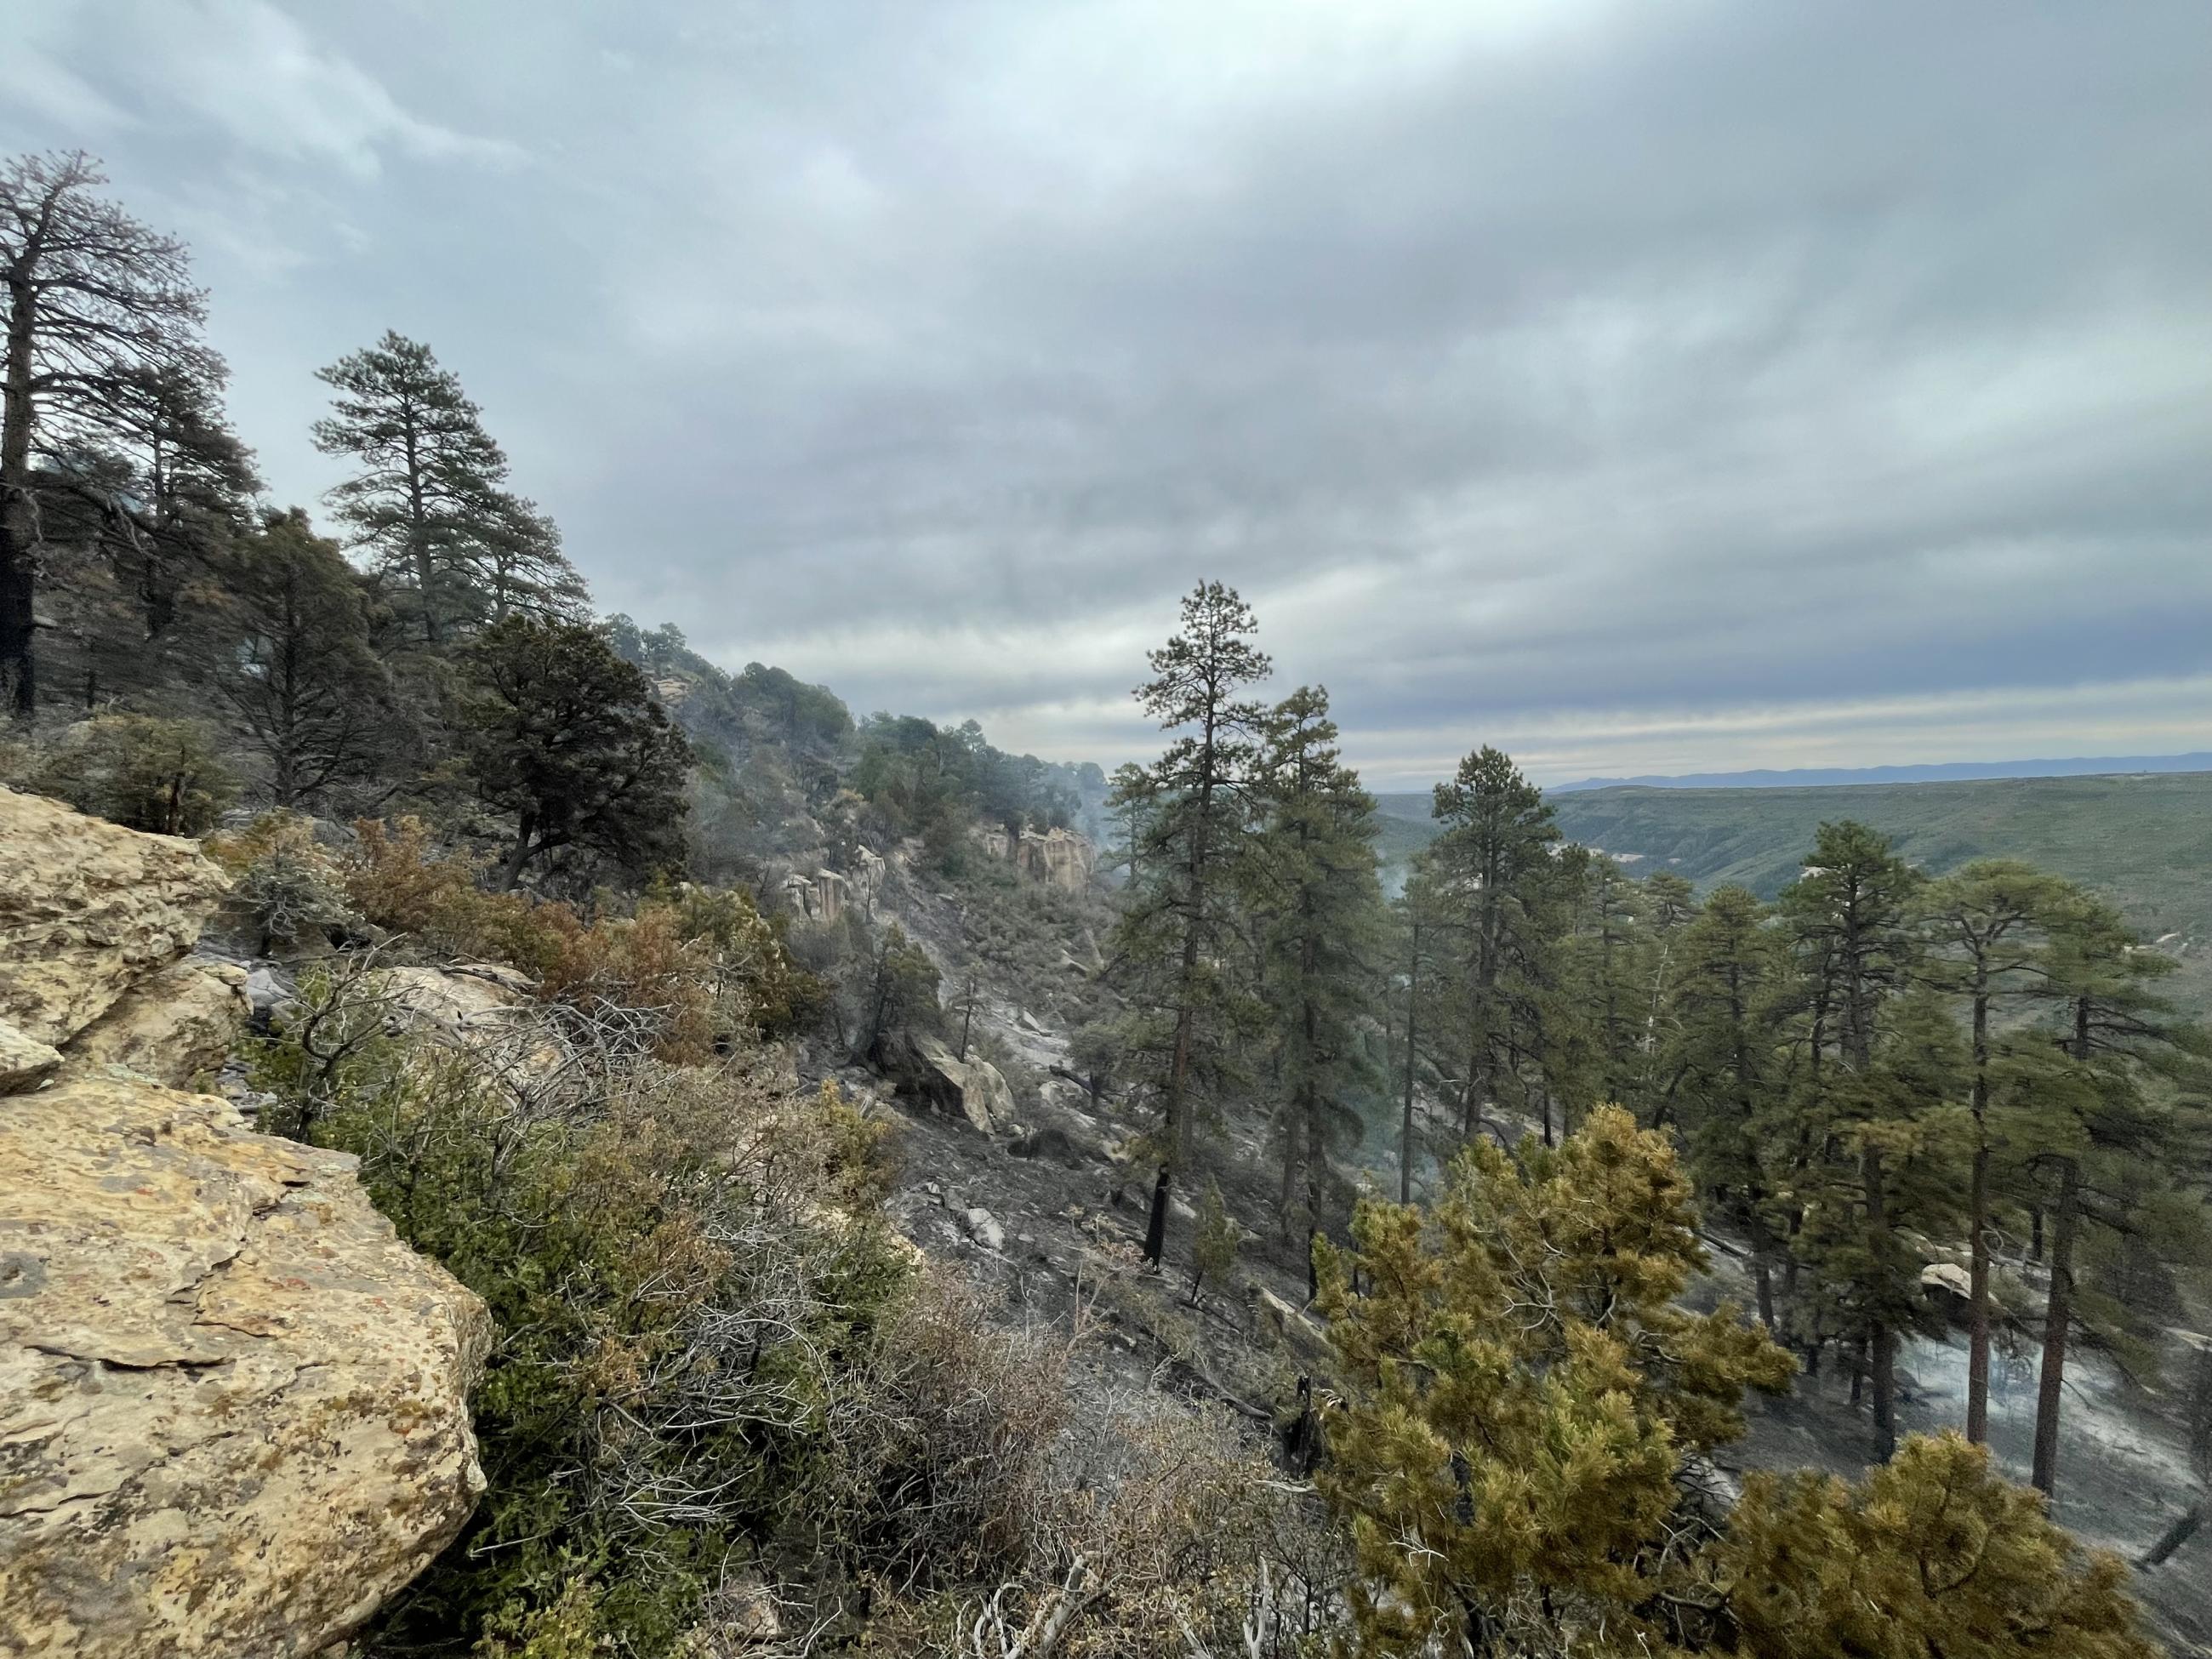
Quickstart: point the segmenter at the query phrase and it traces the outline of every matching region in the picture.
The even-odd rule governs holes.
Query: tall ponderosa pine
[[[1990,1347],[1990,1232],[1996,1130],[1990,1121],[1992,1085],[2002,1055],[1997,1019],[2006,1006],[2044,989],[2043,933],[2051,918],[2063,907],[2069,892],[2064,884],[2016,860],[1984,860],[1972,863],[1932,886],[1923,902],[1931,951],[1931,977],[1966,1001],[1972,1048],[1969,1103],[1972,1138],[1967,1212],[1970,1262],[1968,1376],[1965,1431],[1970,1443],[1986,1440]]]
[[[495,623],[515,614],[550,621],[583,621],[590,615],[589,594],[582,578],[566,557],[558,526],[535,502],[502,490],[489,497],[479,537],[478,573],[486,614]]]
[[[1786,890],[1780,902],[1807,994],[1805,1106],[1815,1119],[1814,1136],[1856,1151],[1856,1171],[1832,1181],[1826,1222],[1833,1254],[1826,1269],[1830,1290],[1858,1322],[1870,1369],[1876,1455],[1886,1459],[1894,1449],[1895,1350],[1908,1265],[1897,1231],[1887,1151],[1913,1104],[1874,1075],[1884,1013],[1911,981],[1916,955],[1913,906],[1920,878],[1878,833],[1860,823],[1821,824],[1801,878]],[[1853,1202],[1858,1213],[1847,1223],[1838,1211]]]
[[[1286,1218],[1301,1198],[1306,1226],[1322,1227],[1332,1152],[1340,1143],[1357,1140],[1362,1123],[1353,1097],[1373,1091],[1381,1079],[1364,1034],[1372,1015],[1384,913],[1373,842],[1379,832],[1375,801],[1340,759],[1325,690],[1305,686],[1274,707],[1264,722],[1255,799],[1261,823],[1249,848],[1249,902],[1259,917],[1275,1079],[1281,1093],[1282,1205]]]
[[[2141,947],[2117,911],[2087,895],[2078,893],[2051,922],[2048,988],[2060,1011],[2055,1037],[2067,1066],[2063,1075],[2033,1072],[2013,1112],[2030,1147],[2027,1164],[2041,1178],[2040,1200],[2048,1216],[2049,1275],[2033,1456],[2033,1482],[2044,1493],[2055,1493],[2067,1357],[2073,1328],[2081,1315],[2081,1249],[2085,1228],[2137,1231],[2181,1170],[2201,1181],[2207,1164],[2207,1056],[2204,1033],[2182,1021],[2154,986],[2174,969],[2172,958]],[[2201,1243],[2202,1208],[2194,1202],[2166,1218],[2164,1243]]]
[[[1650,936],[1643,914],[1644,891],[1612,858],[1595,853],[1587,858],[1564,978],[1565,1003],[1588,1051],[1585,1079],[1579,1091],[1589,1099],[1622,1104],[1648,1125],[1662,1115],[1645,1098],[1651,1030],[1646,958],[1651,954]]]
[[[1730,884],[1714,890],[1694,921],[1682,930],[1672,1000],[1674,1020],[1665,1050],[1666,1097],[1689,1149],[1690,1168],[1722,1215],[1741,1230],[1749,1248],[1759,1318],[1771,1330],[1777,1324],[1772,1279],[1785,1224],[1779,1205],[1788,1138],[1779,1050],[1787,961],[1768,911],[1748,890]]]
[[[1530,994],[1529,976],[1557,929],[1558,875],[1553,854],[1560,840],[1553,810],[1503,751],[1486,746],[1463,759],[1453,781],[1436,785],[1432,812],[1443,827],[1432,854],[1437,882],[1460,912],[1459,1021],[1466,1067],[1462,1096],[1462,1133],[1471,1136],[1498,1092],[1498,1079],[1512,1070],[1514,1028]]]
[[[1451,1019],[1437,995],[1446,968],[1441,947],[1450,933],[1431,860],[1425,851],[1413,858],[1404,886],[1393,906],[1393,967],[1404,979],[1402,1012],[1399,1023],[1399,1070],[1395,1085],[1400,1098],[1399,1202],[1412,1203],[1413,1171],[1421,1150],[1417,1115],[1418,1087],[1425,1060],[1434,1072],[1433,1050],[1425,1051],[1423,1042],[1449,1028]]]
[[[1148,1260],[1160,1261],[1173,1176],[1190,1155],[1194,1114],[1201,1096],[1218,1093],[1219,1054],[1234,994],[1218,968],[1242,837],[1246,831],[1261,708],[1242,693],[1271,672],[1269,659],[1249,642],[1256,620],[1237,592],[1217,582],[1201,583],[1182,604],[1182,629],[1149,658],[1154,678],[1134,692],[1146,713],[1177,737],[1148,771],[1152,801],[1132,856],[1136,878],[1115,933],[1111,958],[1141,1030],[1135,1042],[1159,1109],[1158,1167],[1145,1249]]]
[[[329,493],[332,507],[379,570],[404,592],[422,643],[437,648],[468,626],[516,613],[573,622],[582,610],[582,585],[559,548],[558,534],[537,507],[505,489],[507,458],[483,427],[479,409],[427,345],[388,331],[378,343],[317,372],[334,391],[333,414],[314,426],[316,445],[326,453],[352,458],[362,470]]]
[[[50,542],[48,526],[72,507],[128,538],[173,535],[179,525],[158,522],[163,504],[180,501],[175,451],[184,446],[203,459],[221,449],[243,461],[216,412],[224,368],[202,340],[206,299],[191,283],[182,244],[148,228],[97,193],[106,179],[94,161],[80,154],[20,157],[0,167],[0,283],[6,305],[4,358],[0,360],[0,702],[27,718],[39,700],[35,608]],[[121,468],[102,462],[120,452],[131,458]]]

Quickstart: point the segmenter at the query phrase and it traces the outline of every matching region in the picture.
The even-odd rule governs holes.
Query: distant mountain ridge
[[[1709,788],[1815,787],[1984,780],[2212,771],[2212,750],[2173,755],[1954,763],[1854,768],[1816,768],[1590,778],[1545,787],[1547,795],[1617,787]]]

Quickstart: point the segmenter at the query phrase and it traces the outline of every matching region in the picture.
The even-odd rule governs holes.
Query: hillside
[[[1565,835],[1623,860],[1635,873],[1668,864],[1705,888],[1736,882],[1770,899],[1792,878],[1820,823],[1848,817],[1890,835],[1905,857],[1935,873],[1978,856],[2017,855],[2109,896],[2148,939],[2166,940],[2182,964],[2172,991],[2190,1007],[2212,1008],[2212,773],[2197,772],[1805,787],[1669,788],[1625,787],[1566,793],[1551,797]],[[1429,796],[1398,793],[1380,798],[1385,811],[1401,821],[1427,823]]]
[[[1671,788],[1809,787],[2155,773],[2181,773],[2212,771],[2212,753],[2199,751],[2179,755],[2075,757],[2058,759],[1924,763],[1855,768],[1812,768],[1589,778],[1547,787],[1547,793],[1557,795],[1607,788],[1639,786]]]

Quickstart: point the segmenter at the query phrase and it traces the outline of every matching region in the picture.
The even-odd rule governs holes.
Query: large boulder
[[[992,1134],[996,1125],[1010,1121],[1015,1109],[1012,1090],[994,1064],[979,1057],[963,1061],[945,1043],[932,1036],[919,1035],[913,1039],[913,1050],[922,1066],[921,1091],[939,1107],[959,1112],[979,1133]]]
[[[189,951],[229,884],[222,871],[186,840],[145,835],[87,817],[58,802],[0,787],[0,1018],[32,1041],[58,1046],[106,1012],[134,984]]]
[[[231,963],[190,958],[171,965],[130,988],[106,1012],[70,1041],[69,1057],[73,1071],[122,1068],[158,1083],[181,1089],[219,1068],[244,1029],[251,1012],[245,970]]]
[[[64,1056],[49,1044],[28,1037],[7,1023],[0,1021],[0,1096],[34,1088],[61,1066]]]
[[[404,1247],[359,1187],[350,1157],[253,1133],[227,1102],[167,1087],[219,1065],[246,1006],[245,975],[226,966],[179,961],[223,890],[222,876],[188,843],[128,831],[0,789],[0,1651],[98,1659],[312,1655],[346,1638],[459,1531],[483,1486],[465,1404],[492,1334],[484,1306],[441,1268]]]
[[[76,1656],[307,1655],[350,1633],[453,1538],[483,1488],[465,1399],[479,1372],[491,1329],[483,1305],[441,1269],[403,1246],[356,1182],[351,1158],[250,1133],[229,1104],[123,1076],[82,1077],[9,1101],[0,1115],[0,1627],[31,1653]]]
[[[485,1072],[520,1091],[540,1087],[560,1073],[570,1057],[553,1027],[538,1017],[531,980],[513,969],[489,964],[463,964],[450,968],[402,966],[376,969],[367,977],[364,992],[384,1006],[388,1024],[408,1025],[447,1046],[466,1048]]]

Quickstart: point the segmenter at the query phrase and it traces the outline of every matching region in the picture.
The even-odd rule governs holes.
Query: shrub
[[[301,814],[274,811],[263,815],[240,832],[210,838],[205,851],[234,876],[229,906],[250,925],[257,937],[256,954],[266,955],[278,943],[297,943],[326,928],[343,926],[353,918],[338,862],[316,841],[313,820]]]
[[[812,1097],[790,1093],[753,1062],[678,1068],[645,1056],[533,1085],[473,1050],[400,1036],[356,1048],[337,1073],[319,1063],[295,1023],[264,1048],[256,1072],[316,1140],[358,1155],[363,1183],[402,1236],[485,1297],[501,1334],[473,1406],[491,1486],[462,1538],[381,1615],[371,1650],[459,1651],[482,1636],[487,1652],[563,1653],[604,1638],[623,1652],[673,1652],[732,1551],[760,1547],[814,1509],[839,1464],[833,1442],[872,1334],[896,1306],[909,1269],[876,1220],[839,1206],[866,1186],[867,1137]]]
[[[572,1033],[601,1048],[611,1043],[678,1064],[698,1062],[755,1032],[785,1033],[820,1008],[827,994],[820,981],[801,969],[746,894],[686,886],[657,889],[629,918],[614,917],[588,924],[568,904],[519,893],[484,891],[477,861],[435,850],[422,821],[408,817],[393,825],[362,821],[344,876],[349,899],[368,920],[409,936],[434,957],[505,963],[532,976],[543,1000],[572,1012],[578,1022]]]
[[[30,788],[66,801],[82,811],[139,830],[164,835],[198,836],[210,828],[236,794],[235,781],[218,755],[210,732],[197,721],[131,714],[97,715],[70,728],[31,774]]]

